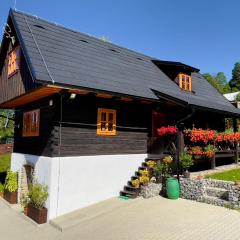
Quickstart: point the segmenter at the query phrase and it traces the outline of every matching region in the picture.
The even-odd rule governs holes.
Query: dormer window
[[[11,77],[12,76],[19,70],[20,66],[20,47],[18,47],[14,48],[10,53],[9,51],[8,58],[8,77]]]
[[[191,92],[192,90],[192,77],[189,75],[180,73],[179,76],[179,85],[181,89],[187,91]]]

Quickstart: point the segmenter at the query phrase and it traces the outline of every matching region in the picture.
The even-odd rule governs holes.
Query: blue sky
[[[227,75],[229,80],[231,77],[231,73],[234,63],[240,61],[240,33],[239,28],[240,16],[239,12],[240,6],[240,1],[236,0],[203,0],[199,1],[189,0],[94,0],[62,0],[58,1],[54,0],[17,0],[16,8],[20,10],[77,30],[97,37],[106,36],[114,43],[163,60],[167,60],[180,61],[193,66],[200,68],[202,73],[206,72],[215,73],[222,71]],[[0,0],[0,17],[1,37],[2,35],[2,27],[6,21],[9,8],[14,6],[14,0]]]

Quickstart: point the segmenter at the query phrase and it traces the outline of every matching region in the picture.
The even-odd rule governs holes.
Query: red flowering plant
[[[176,126],[166,126],[168,127],[163,126],[161,127],[158,129],[157,129],[159,136],[169,135],[173,135],[177,133],[177,129]]]
[[[204,130],[201,128],[194,128],[191,130],[188,129],[184,131],[185,135],[185,136],[189,138],[191,142],[195,143],[200,142],[206,143],[215,140],[216,132],[215,130],[209,130],[211,129],[205,130]]]
[[[195,147],[191,147],[191,149],[189,151],[190,154],[195,155],[201,155],[199,156],[203,155],[203,152],[202,147],[198,146],[193,146]]]
[[[204,146],[204,155],[209,158],[212,158],[215,154],[215,149],[214,145],[212,145],[208,144],[205,148]]]

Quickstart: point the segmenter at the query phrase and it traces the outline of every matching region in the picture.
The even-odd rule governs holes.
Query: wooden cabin
[[[186,127],[200,127],[224,130],[224,118],[235,118],[239,116],[240,110],[236,108],[203,78],[198,69],[179,62],[162,61],[75,31],[18,11],[10,10],[0,52],[0,108],[15,109],[15,125],[14,148],[11,165],[12,170],[19,172],[19,196],[25,192],[32,175],[40,182],[48,185],[49,195],[47,204],[48,212],[48,220],[79,208],[116,196],[145,159],[149,157],[154,158],[161,158],[165,145],[158,135],[157,130],[160,126],[184,123]]]

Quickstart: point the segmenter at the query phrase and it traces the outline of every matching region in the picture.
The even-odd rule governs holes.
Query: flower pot
[[[47,222],[47,208],[43,207],[42,209],[38,209],[33,206],[34,205],[29,204],[28,207],[27,216],[29,217],[39,224],[42,224]]]
[[[184,178],[190,178],[190,173],[187,169],[186,172],[185,170],[183,174]]]
[[[17,202],[18,192],[10,192],[6,190],[4,190],[4,194],[3,196],[5,200],[12,204],[16,204]]]
[[[24,207],[24,210],[23,211],[25,215],[28,215],[28,207]]]

